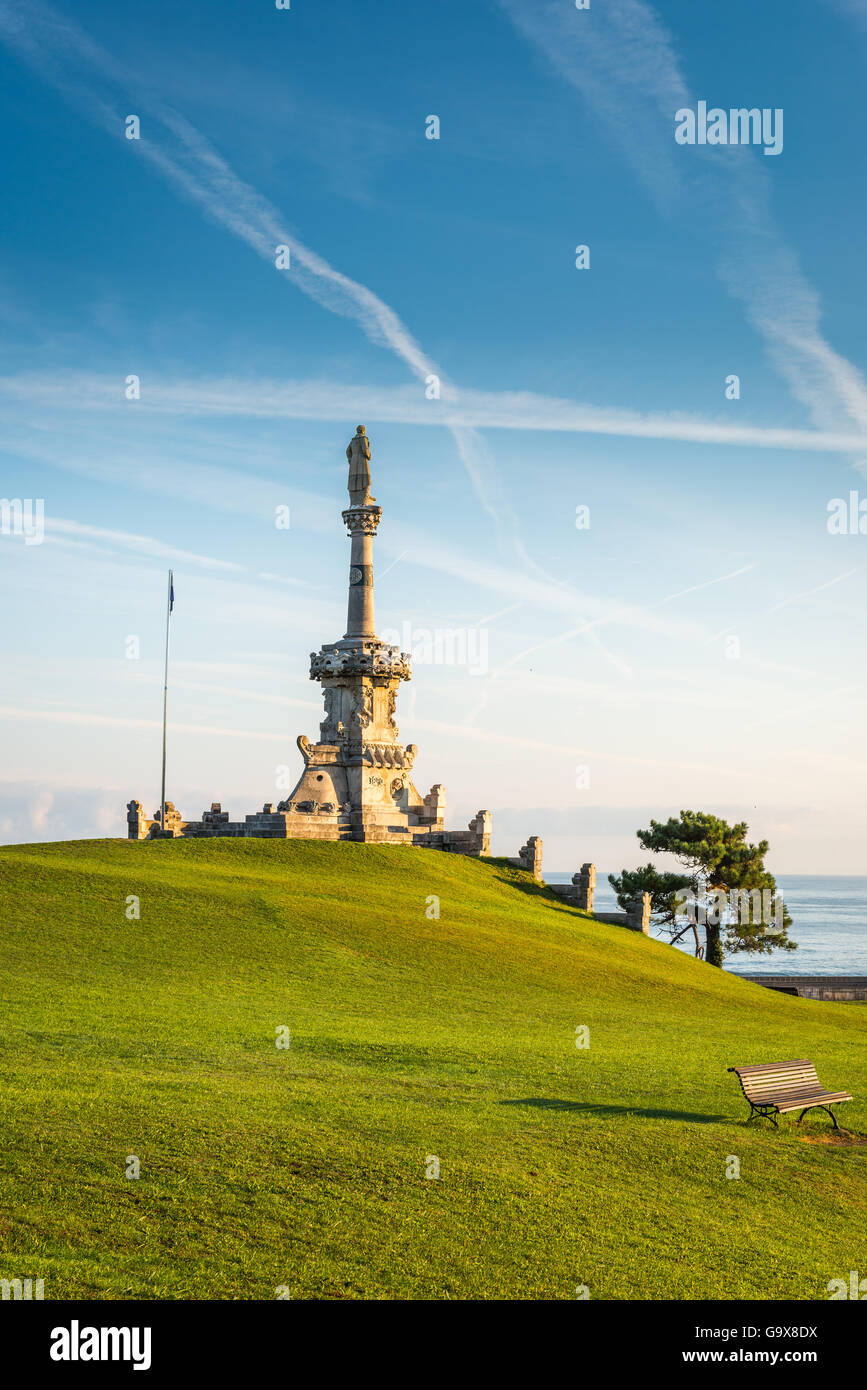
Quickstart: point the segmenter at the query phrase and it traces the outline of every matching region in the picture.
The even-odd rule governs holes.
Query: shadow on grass
[[[593,914],[579,909],[572,903],[555,894],[549,885],[535,881],[528,870],[516,868],[507,858],[490,856],[484,861],[495,868],[503,869],[507,872],[495,874],[496,880],[521,893],[536,898],[543,905],[572,918],[579,918],[583,921],[595,921]]]
[[[583,1112],[603,1116],[630,1116],[635,1115],[656,1118],[672,1119],[692,1123],[730,1123],[730,1117],[717,1114],[706,1114],[682,1111],[634,1106],[619,1106],[550,1098],[527,1098],[523,1099],[500,1101],[502,1105],[535,1107],[579,1113]]]
[[[496,880],[522,893],[541,898],[548,904],[567,912],[571,906],[555,895],[547,884],[536,882],[528,870],[520,869],[506,858],[489,856],[485,862],[492,866],[507,871],[496,875]]]

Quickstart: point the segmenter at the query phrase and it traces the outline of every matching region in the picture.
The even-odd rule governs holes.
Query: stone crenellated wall
[[[464,831],[444,830],[442,820],[418,818],[408,824],[367,824],[361,834],[354,834],[352,824],[339,825],[330,810],[318,815],[315,804],[303,811],[287,802],[266,803],[261,811],[246,816],[243,821],[232,821],[217,801],[196,821],[185,821],[171,802],[166,802],[166,829],[161,829],[159,809],[151,819],[145,816],[140,802],[133,800],[127,807],[128,839],[233,837],[340,840],[362,839],[366,842],[414,845],[477,857],[489,854],[492,819],[490,811],[480,810]]]
[[[549,886],[554,893],[570,905],[593,914],[596,920],[649,934],[651,901],[650,895],[646,893],[635,899],[628,910],[610,913],[594,912],[594,900],[596,884],[596,867],[591,863],[584,863],[573,876],[570,884],[553,884]]]
[[[515,866],[532,873],[537,882],[542,882],[543,840],[537,836],[531,836],[521,848],[517,858],[511,858],[509,862]]]
[[[631,930],[638,931],[649,936],[650,926],[651,896],[647,892],[634,899],[627,911],[622,911],[611,913],[594,912],[595,920],[610,924],[624,926]]]
[[[592,912],[596,885],[596,870],[594,865],[586,862],[573,876],[570,884],[555,884],[549,885],[552,891],[575,907],[585,911]]]

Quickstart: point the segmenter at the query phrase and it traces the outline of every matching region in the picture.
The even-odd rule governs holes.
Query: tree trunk
[[[723,952],[721,941],[720,926],[707,923],[706,928],[706,946],[705,959],[707,963],[719,967],[723,966]]]

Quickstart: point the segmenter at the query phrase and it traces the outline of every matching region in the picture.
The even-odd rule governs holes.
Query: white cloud
[[[18,707],[0,707],[0,718],[66,724],[97,728],[115,728],[161,730],[161,721],[121,716],[114,716],[95,712],[49,709],[37,709]],[[168,722],[169,732],[228,738],[285,742],[287,735],[282,731],[268,732],[203,725]]]
[[[90,784],[80,787],[58,786],[52,783],[52,788],[36,787],[24,781],[11,780],[0,777],[0,843],[16,844],[88,838],[96,836],[125,836],[126,830],[124,802],[116,792]]]
[[[55,534],[73,537],[83,537],[109,545],[114,545],[151,558],[198,565],[210,569],[242,573],[244,567],[239,564],[193,553],[170,546],[156,538],[102,528],[66,519],[49,516],[46,520],[46,536],[49,540]]]
[[[867,449],[867,417],[863,433],[733,423],[682,412],[642,412],[596,406],[524,391],[488,392],[444,387],[440,401],[428,402],[412,387],[383,387],[321,379],[297,380],[173,377],[170,382],[149,378],[147,398],[135,406],[143,415],[217,418],[342,420],[364,413],[366,419],[388,423],[443,427],[583,433],[707,444],[844,453]],[[116,379],[94,374],[51,372],[0,377],[0,402],[33,404],[45,408],[73,409],[82,414],[120,412]],[[214,486],[231,488],[229,505],[234,511],[240,486],[253,488],[251,500],[257,508],[272,504],[277,483],[185,462],[184,475],[176,484],[192,500],[206,501]],[[299,498],[318,512],[329,504],[322,495],[302,493]],[[106,466],[87,460],[75,465],[93,476],[106,476]],[[30,452],[47,457],[50,444],[29,445]],[[156,476],[163,483],[177,470],[161,469]]]

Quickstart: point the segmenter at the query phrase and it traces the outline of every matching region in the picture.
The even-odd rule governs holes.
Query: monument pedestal
[[[417,748],[400,742],[395,713],[400,682],[411,678],[410,657],[396,648],[387,645],[374,636],[349,636],[310,655],[310,678],[322,683],[325,715],[320,727],[320,741],[313,745],[302,735],[297,742],[306,766],[292,794],[278,807],[293,817],[313,815],[331,819],[335,837],[368,841],[399,840],[412,843],[416,832],[443,831],[444,794],[440,786],[422,798],[412,780],[411,771]],[[350,575],[350,606],[354,602]]]

